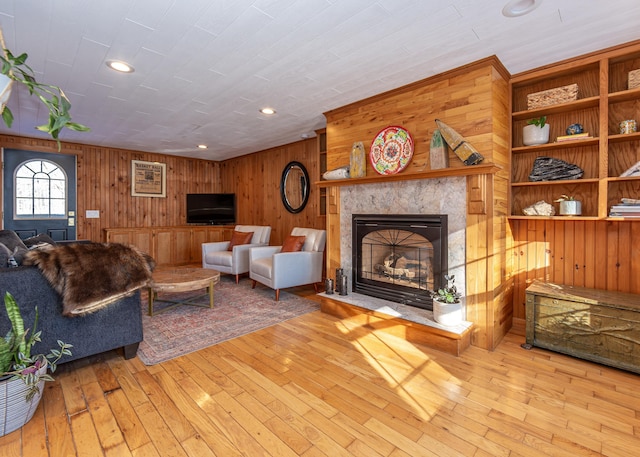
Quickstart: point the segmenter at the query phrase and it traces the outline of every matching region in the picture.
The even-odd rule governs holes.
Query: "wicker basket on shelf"
[[[528,110],[565,103],[577,100],[578,90],[578,84],[573,84],[534,93],[527,95]]]
[[[640,69],[630,71],[628,75],[628,89],[632,89],[640,87]]]

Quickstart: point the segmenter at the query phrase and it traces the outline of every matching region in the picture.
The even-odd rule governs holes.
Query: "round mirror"
[[[298,213],[304,209],[308,201],[310,188],[309,177],[306,168],[300,162],[292,161],[284,168],[281,179],[280,188],[281,198],[284,205],[287,210],[292,213]]]

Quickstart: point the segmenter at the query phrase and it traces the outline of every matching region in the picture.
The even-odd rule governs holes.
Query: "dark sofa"
[[[4,308],[4,298],[6,290],[11,293],[20,307],[25,323],[25,328],[32,328],[37,305],[39,316],[38,328],[41,332],[41,342],[34,345],[33,354],[48,353],[51,348],[58,348],[57,340],[73,345],[72,356],[65,356],[59,363],[67,362],[114,349],[123,348],[125,359],[134,358],[140,342],[143,338],[142,319],[139,290],[134,294],[109,305],[96,312],[76,317],[63,317],[62,312],[62,301],[60,296],[49,284],[38,268],[31,266],[22,266],[15,268],[0,268],[0,337],[4,337],[11,327]]]

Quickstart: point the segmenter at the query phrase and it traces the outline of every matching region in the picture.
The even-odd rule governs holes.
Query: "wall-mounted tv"
[[[236,197],[234,193],[209,193],[207,194],[187,194],[186,198],[187,218],[187,223],[192,224],[225,225],[234,225],[236,218]]]

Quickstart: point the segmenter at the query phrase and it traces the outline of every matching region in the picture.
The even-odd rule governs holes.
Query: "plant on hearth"
[[[440,288],[431,292],[432,299],[442,303],[460,303],[461,294],[457,290],[455,283],[455,275],[444,275],[446,283],[445,287]]]
[[[461,295],[458,291],[455,285],[455,279],[454,275],[444,275],[445,282],[445,286],[430,292],[433,302],[433,314],[434,320],[440,324],[447,326],[454,326],[461,323],[463,315],[462,310]]]
[[[53,381],[53,377],[48,373],[47,368],[53,373],[56,369],[57,362],[65,355],[71,355],[70,348],[73,346],[58,340],[59,349],[53,349],[47,354],[31,354],[33,345],[40,341],[41,332],[36,330],[38,319],[38,312],[36,307],[35,318],[33,329],[25,329],[24,322],[18,304],[10,293],[6,292],[4,299],[6,311],[11,327],[5,337],[0,339],[0,380],[6,380],[21,379],[27,387],[26,396],[27,402],[40,393],[39,385],[41,381]]]

